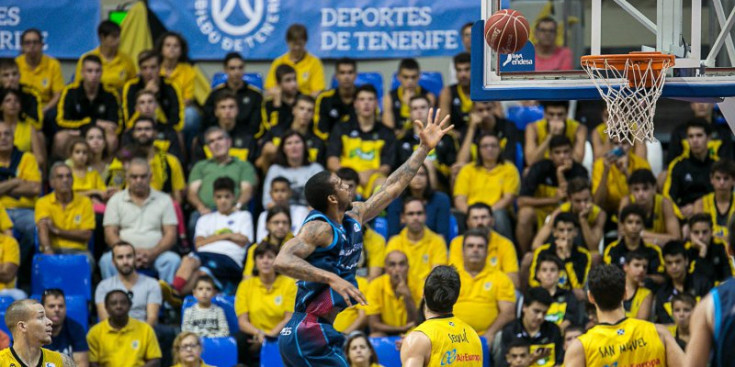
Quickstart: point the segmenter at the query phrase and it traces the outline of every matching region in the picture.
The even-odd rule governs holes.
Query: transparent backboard
[[[589,77],[580,67],[580,57],[586,55],[622,54],[632,51],[659,51],[676,56],[676,64],[667,75],[661,97],[693,100],[718,101],[725,97],[735,96],[735,49],[730,31],[735,23],[735,1],[729,0],[540,0],[511,0],[510,7],[523,13],[531,25],[531,38],[522,51],[512,55],[497,54],[486,43],[484,37],[484,21],[500,8],[501,0],[482,0],[482,19],[474,24],[472,31],[472,67],[471,98],[477,100],[572,100],[599,99],[600,95]],[[539,21],[549,16],[557,23],[555,31],[553,22]]]

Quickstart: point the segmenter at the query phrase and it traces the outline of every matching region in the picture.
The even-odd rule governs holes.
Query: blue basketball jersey
[[[322,213],[313,209],[306,218],[304,224],[317,220],[326,222],[331,226],[333,234],[333,240],[329,247],[318,248],[309,256],[305,260],[317,268],[334,273],[357,286],[355,276],[363,245],[363,234],[361,224],[349,216],[345,215],[342,224],[335,223]],[[338,312],[347,307],[344,299],[330,288],[328,284],[301,280],[297,282],[298,288],[294,312],[307,313],[322,317]]]
[[[735,278],[731,278],[711,291],[714,313],[713,317],[714,335],[714,349],[711,355],[711,366],[716,367],[735,366],[735,332]]]

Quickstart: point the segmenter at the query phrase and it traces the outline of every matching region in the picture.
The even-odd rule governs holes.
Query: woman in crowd
[[[14,134],[14,144],[20,151],[32,153],[36,159],[39,167],[45,173],[46,152],[43,135],[39,133],[33,125],[35,121],[29,117],[22,113],[21,96],[19,91],[12,89],[3,89],[0,93],[0,117],[4,123],[8,124]]]
[[[198,336],[192,332],[181,332],[175,339],[173,343],[172,353],[174,364],[172,367],[211,367],[203,362],[201,358],[202,346]]]
[[[89,154],[89,166],[96,170],[102,178],[104,182],[107,182],[109,175],[109,167],[112,160],[113,156],[108,150],[107,144],[105,140],[104,131],[100,126],[92,125],[87,128],[84,137],[90,149]]]
[[[275,206],[267,210],[266,219],[266,229],[268,233],[263,240],[258,243],[258,245],[265,243],[274,246],[280,250],[281,246],[287,241],[294,237],[292,231],[290,209],[282,206]],[[252,277],[251,276],[255,266],[255,261],[254,254],[255,246],[251,246],[247,253],[243,275],[244,278]]]
[[[312,176],[324,169],[322,165],[310,161],[307,143],[303,135],[293,130],[289,130],[281,137],[281,143],[278,147],[275,159],[274,164],[270,166],[265,177],[263,185],[263,204],[264,208],[268,208],[272,206],[270,192],[271,183],[274,178],[279,176],[287,178],[291,182],[292,196],[292,203],[303,205],[308,205],[304,197],[303,192],[306,181]]]
[[[424,163],[410,182],[408,187],[404,194],[406,196],[421,198],[424,202],[426,214],[426,224],[428,228],[444,237],[445,241],[450,242],[449,233],[450,200],[448,195],[442,192],[433,190],[429,181],[428,170]],[[398,234],[402,228],[400,220],[403,204],[403,198],[402,197],[393,201],[388,208],[388,238]]]
[[[348,336],[344,346],[344,354],[347,358],[350,367],[382,367],[378,362],[377,355],[372,345],[369,341],[365,334],[359,331],[355,331]]]
[[[260,349],[266,338],[276,339],[282,329],[290,319],[293,312],[297,289],[294,279],[275,273],[274,262],[280,247],[264,242],[253,249],[255,264],[251,277],[242,281],[237,290],[235,301],[235,311],[238,316],[238,324],[241,332],[237,334],[240,362],[249,365],[258,365]]]

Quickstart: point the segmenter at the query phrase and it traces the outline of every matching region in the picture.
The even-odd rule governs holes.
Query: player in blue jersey
[[[420,144],[408,160],[390,175],[380,189],[365,202],[351,202],[351,192],[338,176],[328,171],[317,173],[308,180],[305,186],[305,197],[313,209],[305,220],[300,232],[283,246],[275,261],[275,267],[280,273],[297,279],[298,290],[292,318],[282,330],[279,339],[279,350],[286,366],[348,366],[342,351],[344,337],[333,328],[332,324],[337,314],[354,302],[365,305],[365,297],[357,288],[355,274],[362,249],[363,223],[368,222],[379,214],[402,193],[423,163],[428,154],[454,125],[447,127],[449,115],[438,123],[433,120],[442,113],[438,109],[435,116],[431,110],[425,126],[420,120],[415,122],[420,129]]]

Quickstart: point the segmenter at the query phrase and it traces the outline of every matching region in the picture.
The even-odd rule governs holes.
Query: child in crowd
[[[212,304],[212,299],[216,293],[216,289],[212,278],[208,276],[201,276],[197,279],[193,294],[197,301],[195,305],[186,309],[184,312],[182,320],[182,332],[193,332],[202,337],[225,337],[229,336],[229,327],[223,309],[217,305]]]
[[[676,342],[684,351],[690,339],[690,319],[697,301],[693,296],[687,293],[679,293],[672,298],[672,313],[674,321],[673,325],[669,327],[670,332],[674,335]]]
[[[71,167],[74,180],[73,185],[73,189],[74,193],[89,197],[95,205],[103,204],[109,198],[110,194],[98,171],[89,164],[91,151],[88,143],[81,138],[77,140],[74,140],[69,144],[67,164]]]

